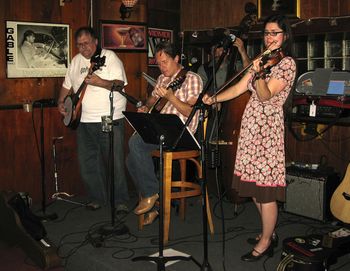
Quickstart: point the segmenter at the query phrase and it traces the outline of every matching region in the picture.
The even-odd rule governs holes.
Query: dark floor
[[[76,271],[81,270],[123,270],[157,270],[157,266],[153,263],[143,261],[133,262],[132,257],[150,255],[158,251],[157,239],[158,233],[158,222],[148,226],[141,232],[137,230],[137,220],[133,212],[121,219],[130,230],[130,234],[116,235],[101,239],[98,230],[104,225],[110,225],[110,214],[108,208],[104,208],[94,211],[62,201],[56,201],[47,208],[48,213],[57,213],[59,219],[45,223],[48,236],[58,248],[58,254],[62,259],[62,267],[51,269],[55,271],[64,270]],[[242,271],[247,270],[284,270],[278,267],[281,258],[282,240],[289,237],[303,236],[327,233],[339,227],[330,222],[325,223],[285,212],[281,209],[277,230],[280,240],[272,258],[265,257],[256,263],[248,263],[240,261],[240,256],[253,248],[247,243],[245,238],[255,236],[259,233],[259,222],[256,209],[250,201],[237,207],[238,214],[234,216],[234,204],[226,202],[223,204],[225,217],[225,235],[221,235],[223,227],[220,218],[220,209],[216,199],[212,197],[211,202],[214,213],[215,234],[208,237],[208,261],[213,271],[230,270]],[[204,249],[202,233],[202,224],[200,200],[192,199],[188,204],[186,221],[181,221],[175,214],[175,208],[172,208],[173,216],[171,221],[170,242],[165,248],[188,254],[201,264],[204,260]],[[10,248],[0,245],[0,270],[26,270],[30,271],[39,270],[27,256],[18,247]],[[211,270],[207,268],[201,268],[193,261],[181,261],[167,266],[166,270]],[[329,270],[350,270],[350,253],[338,258],[337,262],[331,265]],[[136,203],[136,196],[129,206],[131,210]]]

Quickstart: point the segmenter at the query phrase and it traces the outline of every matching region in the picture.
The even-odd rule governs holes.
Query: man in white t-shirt
[[[124,117],[122,112],[126,107],[126,99],[119,92],[111,91],[116,83],[120,84],[122,80],[126,86],[127,80],[123,64],[114,52],[110,50],[100,49],[98,46],[98,40],[92,28],[88,27],[81,27],[75,34],[75,41],[78,48],[79,52],[72,60],[65,77],[60,93],[58,101],[58,110],[64,117],[67,113],[63,102],[66,96],[73,90],[75,94],[81,85],[86,84],[85,94],[82,100],[81,117],[77,132],[78,156],[82,178],[85,184],[90,200],[95,204],[91,205],[97,207],[98,203],[103,204],[107,204],[109,197],[110,185],[108,181],[112,173],[108,169],[108,165],[111,160],[109,153],[110,133],[102,132],[101,117],[111,115],[111,109],[110,100],[113,96],[113,119],[114,167],[115,205],[117,213],[129,212],[126,204],[129,199],[125,174],[124,163]],[[91,65],[91,59],[104,59],[104,62],[99,69],[89,74],[89,70]]]

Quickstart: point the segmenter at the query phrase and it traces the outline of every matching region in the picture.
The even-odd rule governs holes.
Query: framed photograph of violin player
[[[6,51],[7,73],[7,78],[40,77],[64,77],[70,60],[70,32],[69,25],[65,24],[40,23],[12,21],[6,21],[6,25],[5,29],[6,35]]]
[[[138,51],[143,52],[147,51],[147,29],[146,24],[142,23],[138,23],[114,21],[108,21],[100,20],[100,29],[101,47],[108,49],[124,51]]]
[[[260,19],[264,19],[269,16],[276,13],[280,14],[284,14],[290,18],[295,18],[300,17],[300,0],[282,0],[284,1],[276,0],[258,0],[258,18]]]

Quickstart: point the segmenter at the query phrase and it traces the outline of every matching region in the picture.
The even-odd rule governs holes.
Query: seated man
[[[166,88],[177,76],[183,68],[179,63],[180,58],[173,45],[168,42],[160,42],[156,48],[156,60],[161,72],[151,96],[147,100],[146,105],[139,108],[137,112],[148,112],[152,106],[159,97],[165,98],[167,102],[160,113],[163,114],[174,114],[178,115],[180,119],[186,121],[192,109],[192,105],[196,102],[198,96],[203,87],[201,78],[196,74],[192,72],[187,72],[186,77],[180,88],[173,92],[171,89]],[[159,184],[155,173],[153,161],[151,154],[152,151],[158,148],[158,145],[146,144],[138,134],[134,134],[129,141],[129,146],[130,152],[126,160],[126,164],[130,174],[142,198],[138,206],[135,208],[134,213],[138,215],[149,212],[144,221],[145,225],[151,224],[159,213],[155,210],[150,212],[159,196],[158,197]],[[193,134],[198,126],[198,114],[197,112],[188,127]]]

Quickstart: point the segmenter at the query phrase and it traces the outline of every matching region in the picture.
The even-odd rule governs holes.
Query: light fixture
[[[195,30],[192,34],[193,39],[194,38],[197,38],[198,36],[198,32],[196,31]]]
[[[122,0],[122,5],[121,3],[120,9],[121,19],[124,20],[125,18],[129,18],[131,14],[131,12],[133,8],[136,4],[139,1],[137,0]]]

